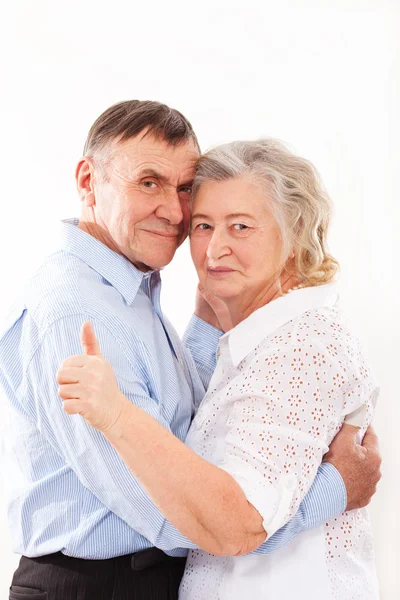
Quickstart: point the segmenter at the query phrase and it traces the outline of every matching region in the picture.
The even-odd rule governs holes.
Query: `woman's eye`
[[[196,229],[198,229],[202,231],[205,231],[211,228],[210,225],[209,225],[205,223],[201,223],[196,226]]]
[[[248,229],[248,226],[244,224],[236,224],[233,226],[236,231],[242,231]]]

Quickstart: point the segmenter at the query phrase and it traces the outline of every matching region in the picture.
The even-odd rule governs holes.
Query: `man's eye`
[[[196,229],[198,229],[202,231],[205,231],[211,228],[211,226],[205,223],[201,223],[196,226]]]
[[[179,193],[183,193],[186,194],[191,195],[192,191],[192,187],[190,186],[184,186],[179,189]]]
[[[248,227],[248,226],[244,224],[236,224],[233,226],[236,231],[243,231],[249,228]]]
[[[157,183],[151,180],[144,180],[143,182],[142,180],[142,185],[148,189],[154,189],[157,187]]]

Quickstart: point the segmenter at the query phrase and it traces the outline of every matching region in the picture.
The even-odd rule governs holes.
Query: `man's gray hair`
[[[328,253],[326,239],[332,212],[330,199],[323,187],[318,174],[311,163],[289,151],[282,143],[273,139],[263,139],[256,141],[238,141],[216,147],[203,155],[198,161],[192,196],[194,200],[202,185],[208,181],[222,181],[245,177],[265,188],[266,198],[280,228],[283,244],[282,270],[294,251],[296,274],[309,285],[318,285],[332,281],[335,277],[339,267],[337,261]]]

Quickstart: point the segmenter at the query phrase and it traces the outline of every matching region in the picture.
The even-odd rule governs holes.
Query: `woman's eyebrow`
[[[198,213],[194,213],[196,214],[192,214],[192,220],[197,218],[201,219],[205,219],[205,220],[209,219],[209,216],[204,214]]]
[[[251,215],[246,213],[232,213],[230,214],[225,216],[225,219],[227,219],[243,217],[254,219],[254,216]],[[196,213],[192,215],[192,219],[199,218],[203,219],[207,219],[211,218],[207,215],[198,213]]]
[[[232,213],[226,216],[227,219],[235,218],[244,217],[252,219],[254,219],[255,218],[251,215],[246,213]]]

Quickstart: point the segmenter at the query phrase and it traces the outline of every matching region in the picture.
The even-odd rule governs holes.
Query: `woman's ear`
[[[96,203],[94,189],[94,165],[92,160],[89,156],[85,156],[80,159],[77,166],[75,174],[77,189],[82,202],[84,202],[87,207],[93,207]]]

